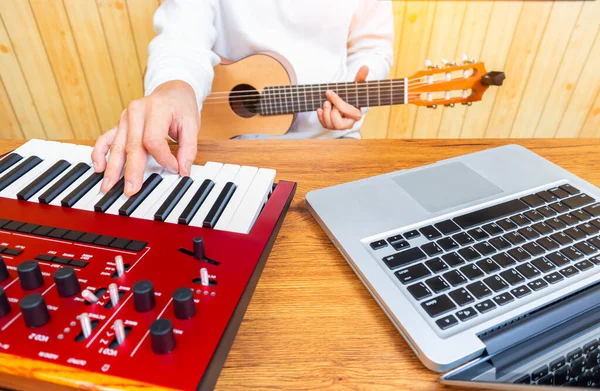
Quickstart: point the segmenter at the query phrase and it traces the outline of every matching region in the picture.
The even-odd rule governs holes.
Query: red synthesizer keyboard
[[[46,362],[78,370],[107,375],[156,387],[178,390],[210,390],[214,387],[295,191],[296,183],[283,181],[273,184],[274,170],[214,163],[194,167],[190,177],[182,178],[150,163],[142,191],[128,199],[123,196],[122,181],[105,194],[98,192],[101,175],[93,172],[89,159],[90,147],[33,140],[0,159],[0,353],[3,367],[11,357]]]

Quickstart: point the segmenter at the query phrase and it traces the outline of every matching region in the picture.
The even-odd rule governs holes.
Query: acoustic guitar
[[[358,108],[391,105],[411,104],[435,108],[441,105],[452,107],[456,104],[470,105],[473,101],[479,101],[489,86],[501,86],[506,76],[501,72],[487,72],[483,63],[464,57],[460,63],[444,61],[442,66],[432,65],[430,61],[426,61],[426,68],[406,78],[368,81],[364,82],[349,82],[306,85],[297,85],[293,68],[283,57],[273,53],[260,53],[235,62],[225,60],[215,67],[215,75],[211,93],[204,102],[202,110],[202,124],[199,137],[203,139],[224,139],[246,134],[283,135],[290,129],[297,113],[316,111],[326,99],[325,92],[332,89],[345,101]]]

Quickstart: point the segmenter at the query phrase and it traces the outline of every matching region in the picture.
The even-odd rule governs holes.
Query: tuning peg
[[[455,106],[454,103],[450,103],[443,106],[453,108]]]
[[[433,64],[430,59],[426,59],[425,62],[425,69],[434,69],[439,68],[438,66]]]
[[[462,105],[465,106],[471,106],[472,104],[472,102],[463,102]]]
[[[437,107],[437,105],[431,105],[427,106],[427,108],[436,109]]]
[[[504,73],[502,72],[495,71],[491,71],[482,76],[481,83],[482,85],[487,86],[502,86],[504,81],[506,77]]]
[[[444,66],[449,67],[458,65],[455,63],[457,62],[446,60],[446,59],[442,59],[441,61]]]

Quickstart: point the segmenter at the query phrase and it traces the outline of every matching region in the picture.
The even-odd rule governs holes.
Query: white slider
[[[122,320],[117,320],[114,322],[114,326],[113,326],[117,342],[120,346],[124,341],[126,336],[124,325]]]
[[[118,277],[121,277],[124,273],[124,263],[123,258],[121,255],[117,255],[115,258],[115,262],[117,274]]]
[[[430,69],[432,66],[432,61],[430,59],[426,59],[425,62],[425,67],[426,69]]]
[[[90,319],[88,314],[86,313],[82,313],[79,317],[80,323],[84,337],[84,338],[88,338],[91,334],[92,330],[92,327]]]
[[[113,307],[116,307],[118,303],[120,298],[119,296],[119,292],[117,284],[113,283],[111,283],[108,288],[109,292],[110,299]]]
[[[462,64],[466,64],[469,63],[469,58],[467,54],[465,53],[464,52],[461,56],[461,60]]]
[[[205,286],[209,286],[209,276],[208,272],[206,268],[201,268],[200,272],[201,280],[201,285]]]
[[[81,294],[84,299],[92,304],[97,302],[99,299],[95,294],[90,291],[86,289],[84,290],[83,290]]]

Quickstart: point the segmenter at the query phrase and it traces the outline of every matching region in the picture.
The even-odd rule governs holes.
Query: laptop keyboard
[[[559,356],[534,371],[530,374],[525,375],[514,382],[518,384],[529,384],[550,385],[573,386],[590,388],[600,386],[600,356],[599,341],[593,340],[580,347],[571,351],[565,356]]]
[[[565,184],[417,229],[374,241],[368,245],[376,252],[392,248],[395,252],[381,259],[411,295],[442,331],[451,328],[530,295],[544,295],[543,290],[551,285],[565,283],[573,276],[592,271],[600,262],[600,203],[571,185]]]

